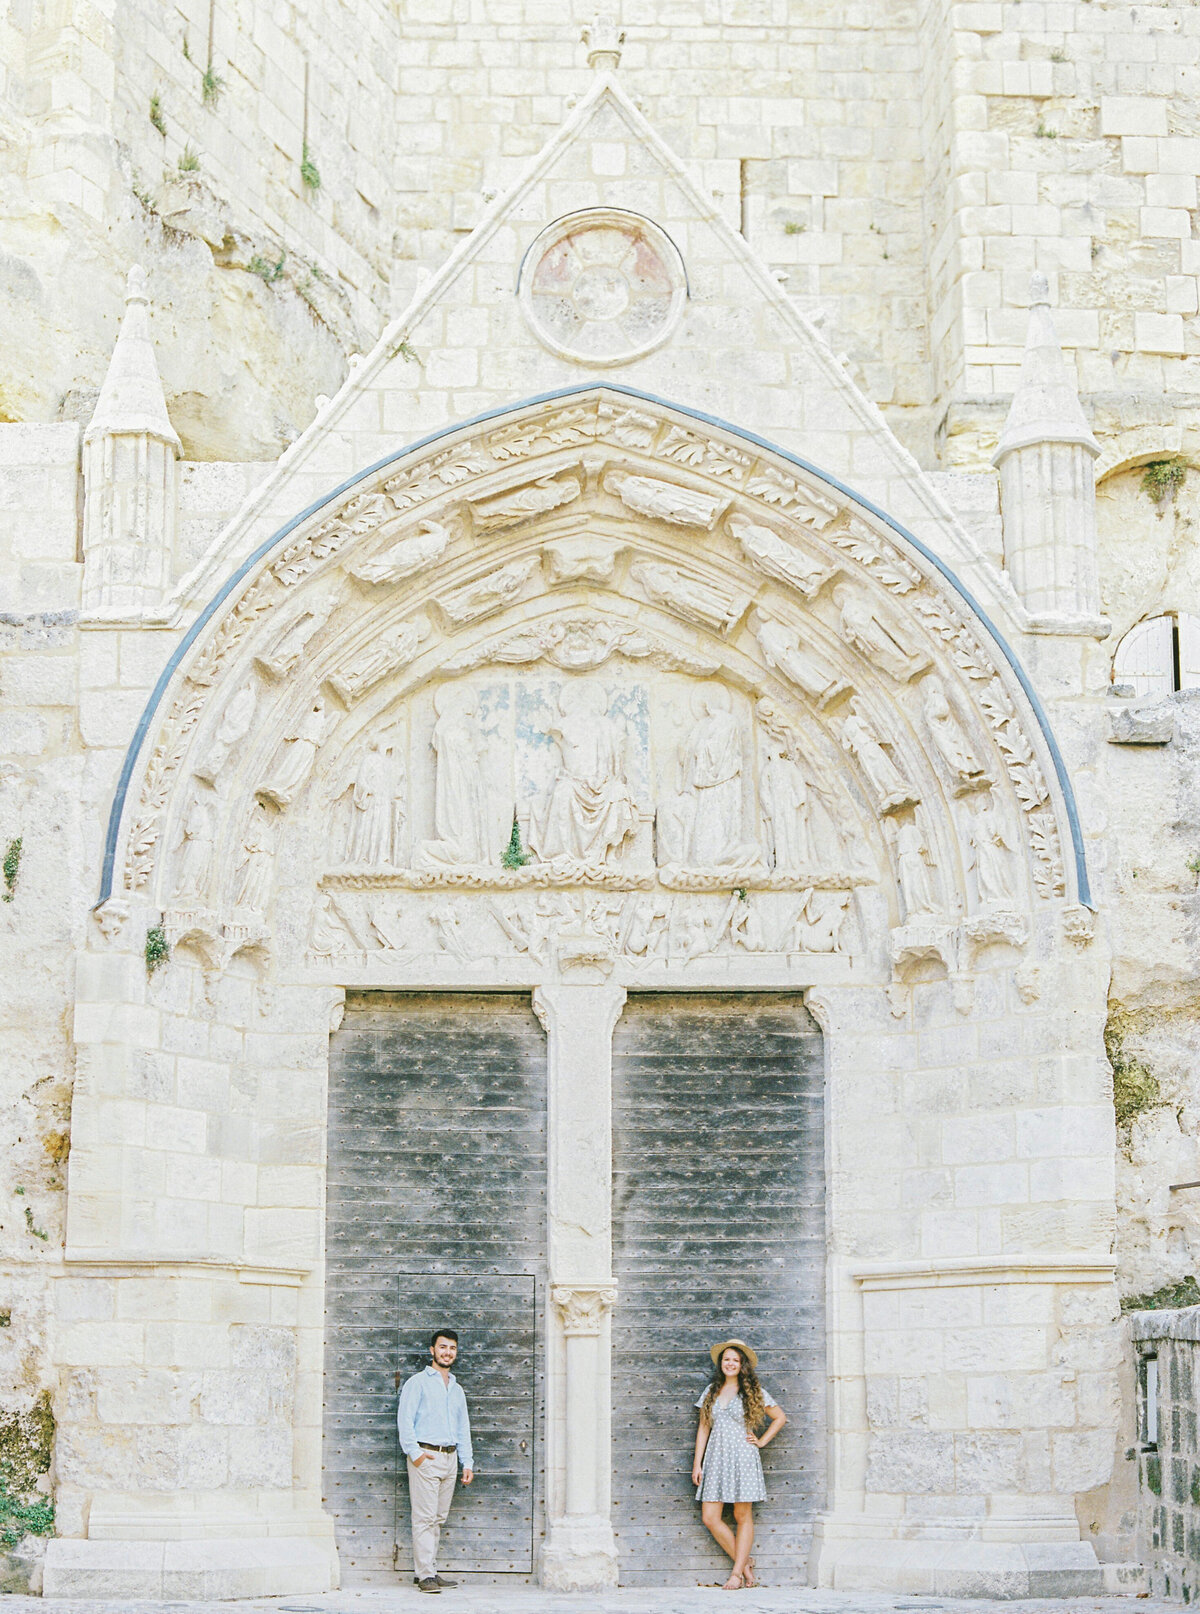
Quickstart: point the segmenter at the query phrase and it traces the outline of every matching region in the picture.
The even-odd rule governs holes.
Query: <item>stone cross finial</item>
[[[598,14],[590,24],[584,26],[580,37],[588,47],[587,56],[588,65],[598,72],[613,72],[619,67],[622,46],[626,37],[623,30],[619,30],[615,18],[607,14]]]

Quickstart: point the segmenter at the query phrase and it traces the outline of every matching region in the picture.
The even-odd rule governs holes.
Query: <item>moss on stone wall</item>
[[[55,1424],[48,1391],[44,1391],[29,1411],[0,1418],[0,1548],[11,1550],[27,1535],[45,1536],[54,1533],[54,1503],[39,1486],[39,1481],[50,1471],[55,1431]]]
[[[1123,1298],[1120,1304],[1123,1313],[1143,1310],[1174,1309],[1200,1305],[1200,1285],[1194,1275],[1188,1275],[1182,1279],[1150,1293]]]
[[[1113,1100],[1116,1120],[1119,1127],[1127,1130],[1137,1116],[1163,1102],[1159,1081],[1148,1065],[1128,1052],[1125,1047],[1125,1038],[1134,1027],[1133,1016],[1124,1011],[1112,1010],[1105,1027],[1105,1048],[1113,1073]]]

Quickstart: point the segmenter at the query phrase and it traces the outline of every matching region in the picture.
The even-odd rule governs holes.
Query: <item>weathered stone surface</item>
[[[1175,736],[1175,712],[1169,704],[1151,707],[1127,707],[1109,712],[1109,743],[1128,745],[1167,745]]]

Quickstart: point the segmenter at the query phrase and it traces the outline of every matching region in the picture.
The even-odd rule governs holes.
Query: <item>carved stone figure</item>
[[[513,525],[529,517],[561,507],[579,498],[582,492],[582,484],[574,474],[545,477],[492,498],[470,503],[476,524],[486,530]]]
[[[645,592],[651,600],[665,606],[688,621],[725,632],[732,628],[741,617],[749,603],[749,595],[734,595],[692,578],[677,568],[653,561],[638,560],[630,568],[630,576]]]
[[[492,861],[493,838],[485,764],[487,742],[479,722],[477,697],[471,689],[449,686],[438,691],[434,698],[435,722],[430,742],[436,757],[435,790],[435,841],[423,843],[424,855],[439,863],[480,864]]]
[[[918,798],[896,765],[884,750],[865,715],[861,700],[855,698],[850,701],[850,714],[843,723],[841,731],[841,744],[860,766],[871,788],[876,811],[882,814],[893,812],[904,806],[913,804]]]
[[[462,927],[463,911],[461,903],[448,901],[430,909],[429,917],[435,936],[438,950],[450,953],[461,962],[469,962],[471,955],[467,947]]]
[[[249,732],[256,710],[256,694],[253,684],[246,684],[233,696],[225,710],[213,741],[206,755],[195,771],[197,777],[215,786],[233,749]]]
[[[765,754],[759,770],[759,795],[767,831],[767,841],[774,869],[778,872],[812,871],[817,863],[810,822],[809,787],[804,770],[780,741],[773,739],[765,745]]]
[[[174,904],[180,905],[202,901],[211,873],[215,833],[215,799],[209,791],[195,790],[182,818]]]
[[[255,660],[272,677],[278,679],[284,678],[299,661],[309,643],[331,617],[338,601],[336,594],[330,594],[325,599],[314,604],[294,618]]]
[[[548,962],[549,943],[560,927],[572,917],[571,909],[564,899],[556,895],[544,894],[537,897],[531,912],[527,914],[515,903],[504,906],[493,902],[491,910],[496,921],[518,952],[525,952],[536,963],[543,966]]]
[[[404,819],[402,764],[387,738],[375,738],[359,763],[351,793],[351,818],[347,854],[349,863],[372,868],[395,864],[398,835]]]
[[[240,867],[235,906],[260,914],[268,910],[278,830],[277,815],[258,802],[252,810],[243,842],[244,857]]]
[[[840,950],[840,932],[849,907],[850,895],[849,891],[835,891],[812,889],[805,893],[798,913],[789,926],[782,942],[783,950],[792,952],[833,953]]]
[[[515,600],[540,567],[540,556],[535,555],[513,561],[486,576],[479,581],[437,597],[437,603],[450,621],[456,624],[465,624]]]
[[[730,692],[718,683],[700,687],[694,698],[693,708],[697,721],[680,753],[682,862],[693,869],[743,864],[758,857],[758,848],[743,839],[743,771],[746,751],[742,728],[733,712]]]
[[[419,615],[413,619],[400,623],[369,643],[354,657],[344,663],[329,677],[328,682],[347,705],[351,705],[389,673],[410,662],[430,632],[430,623],[425,616]]]
[[[730,897],[717,929],[717,939],[727,938],[734,947],[753,952],[765,951],[766,945],[760,917],[749,895],[734,892]]]
[[[314,767],[317,754],[325,736],[327,721],[324,697],[318,695],[291,737],[285,741],[283,749],[267,779],[258,789],[258,795],[282,808],[288,806],[308,781]]]
[[[421,520],[415,532],[401,539],[375,558],[346,566],[355,578],[374,584],[393,583],[416,574],[439,559],[449,544],[452,536],[449,528],[435,520]]]
[[[561,761],[550,795],[536,828],[531,824],[530,837],[533,850],[543,861],[570,860],[591,867],[602,866],[638,825],[637,807],[625,777],[625,735],[621,725],[606,714],[607,696],[602,685],[587,680],[565,684],[559,698],[560,720],[547,729],[558,745]]]
[[[751,613],[749,624],[756,638],[765,662],[822,707],[827,705],[848,687],[814,655],[800,646],[797,635],[776,620],[757,610]]]
[[[962,726],[950,705],[943,686],[935,676],[929,676],[922,681],[921,688],[923,713],[933,745],[957,780],[963,784],[982,780],[984,770],[972,752]]]
[[[320,892],[314,911],[309,947],[311,952],[319,956],[332,956],[346,953],[352,949],[354,943],[344,921],[335,906],[329,892]]]
[[[666,951],[669,940],[670,905],[667,900],[653,896],[635,896],[628,899],[622,916],[619,937],[620,948],[626,955],[643,958],[651,958]]]
[[[776,532],[739,514],[732,514],[726,523],[728,530],[739,543],[747,555],[762,571],[796,588],[807,598],[813,597],[831,574],[830,569],[820,562],[807,556],[795,546],[781,538]]]
[[[615,496],[634,513],[676,525],[710,527],[719,512],[729,501],[689,489],[674,483],[610,469],[603,479],[604,489]]]
[[[685,963],[712,951],[716,937],[710,937],[707,919],[703,912],[687,903],[683,903],[676,906],[672,921],[671,951],[682,958]]]
[[[898,879],[906,921],[922,914],[932,914],[940,911],[934,884],[935,865],[919,812],[901,821],[889,820],[890,837],[894,844],[897,863]]]
[[[840,629],[845,640],[856,648],[869,664],[880,667],[900,682],[909,680],[928,663],[928,657],[906,645],[895,627],[883,621],[866,595],[846,584],[834,588],[833,599],[838,608]]]
[[[990,791],[980,797],[968,825],[968,839],[973,855],[980,906],[1009,906],[1015,901],[1013,858],[1015,846],[993,795]]]

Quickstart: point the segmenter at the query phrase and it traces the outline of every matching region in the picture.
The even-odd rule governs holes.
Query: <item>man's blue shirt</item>
[[[474,1468],[469,1417],[464,1392],[452,1372],[445,1383],[437,1368],[431,1365],[408,1379],[402,1389],[399,1400],[397,1418],[400,1445],[406,1456],[414,1461],[421,1456],[421,1442],[439,1446],[455,1446],[463,1469]]]

